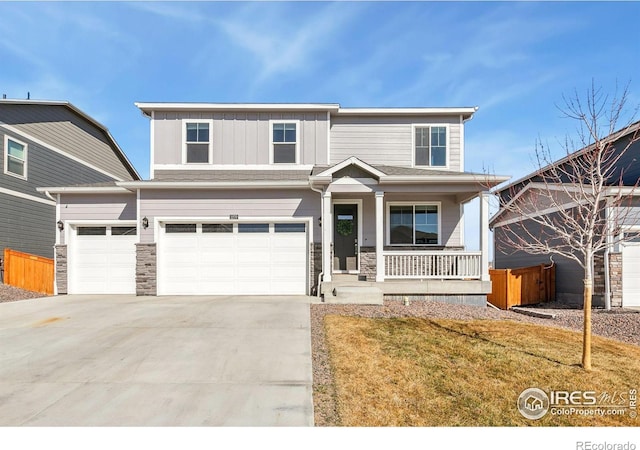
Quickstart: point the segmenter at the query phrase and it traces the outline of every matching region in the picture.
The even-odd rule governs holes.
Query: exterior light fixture
[[[318,220],[318,226],[321,227],[322,227],[322,217],[319,217]]]
[[[59,231],[63,231],[64,229],[64,224],[60,219],[57,223],[57,227]]]
[[[149,221],[147,217],[145,216],[142,220],[142,225],[144,229],[147,229],[149,225]]]

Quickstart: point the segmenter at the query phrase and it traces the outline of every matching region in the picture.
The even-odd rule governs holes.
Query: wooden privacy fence
[[[489,271],[492,284],[492,291],[487,298],[490,303],[501,309],[508,309],[514,306],[534,304],[543,302],[547,302],[555,299],[555,265],[548,266],[543,264],[542,265],[530,267],[513,269],[493,269]]]
[[[5,248],[4,253],[4,284],[49,295],[53,295],[54,291],[54,260]]]

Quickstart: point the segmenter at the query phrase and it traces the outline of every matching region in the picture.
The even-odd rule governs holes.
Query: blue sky
[[[33,99],[68,100],[107,126],[142,176],[148,177],[149,123],[134,105],[134,101],[261,102],[334,102],[346,106],[479,106],[479,111],[466,128],[466,170],[519,176],[533,170],[532,155],[537,137],[549,142],[559,155],[563,152],[556,140],[574,132],[575,123],[562,118],[556,106],[564,95],[587,90],[593,79],[608,92],[631,81],[630,103],[640,104],[640,28],[640,2],[579,2],[401,2],[102,2],[0,2],[0,62],[0,92],[10,98],[24,98],[29,91]],[[467,231],[477,222],[476,207],[470,207]]]

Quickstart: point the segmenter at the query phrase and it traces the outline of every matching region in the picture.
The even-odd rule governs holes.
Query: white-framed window
[[[13,176],[26,180],[27,178],[27,159],[28,145],[25,143],[5,135],[4,140],[4,173]]]
[[[415,166],[443,168],[448,167],[449,153],[449,130],[447,124],[435,125],[416,125],[413,126],[413,158]]]
[[[272,120],[270,123],[270,134],[271,138],[270,147],[270,164],[299,164],[299,121],[295,120]]]
[[[207,164],[212,162],[212,121],[208,120],[188,119],[183,119],[183,163],[188,164]]]
[[[439,202],[417,203],[398,202],[396,203],[387,203],[387,245],[397,246],[408,245],[406,246],[421,245],[441,245],[441,206]]]

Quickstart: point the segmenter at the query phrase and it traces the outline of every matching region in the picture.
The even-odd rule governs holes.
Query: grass
[[[335,399],[340,425],[345,426],[639,426],[640,419],[630,418],[628,409],[623,416],[602,416],[554,415],[549,412],[541,419],[534,421],[523,417],[516,408],[518,396],[524,389],[535,387],[545,390],[588,391],[629,396],[629,389],[640,389],[640,347],[594,336],[592,349],[594,370],[588,373],[579,366],[582,344],[581,333],[536,325],[504,321],[477,320],[469,321],[437,320],[409,318],[378,319],[338,316],[325,316],[325,329],[335,387]]]

